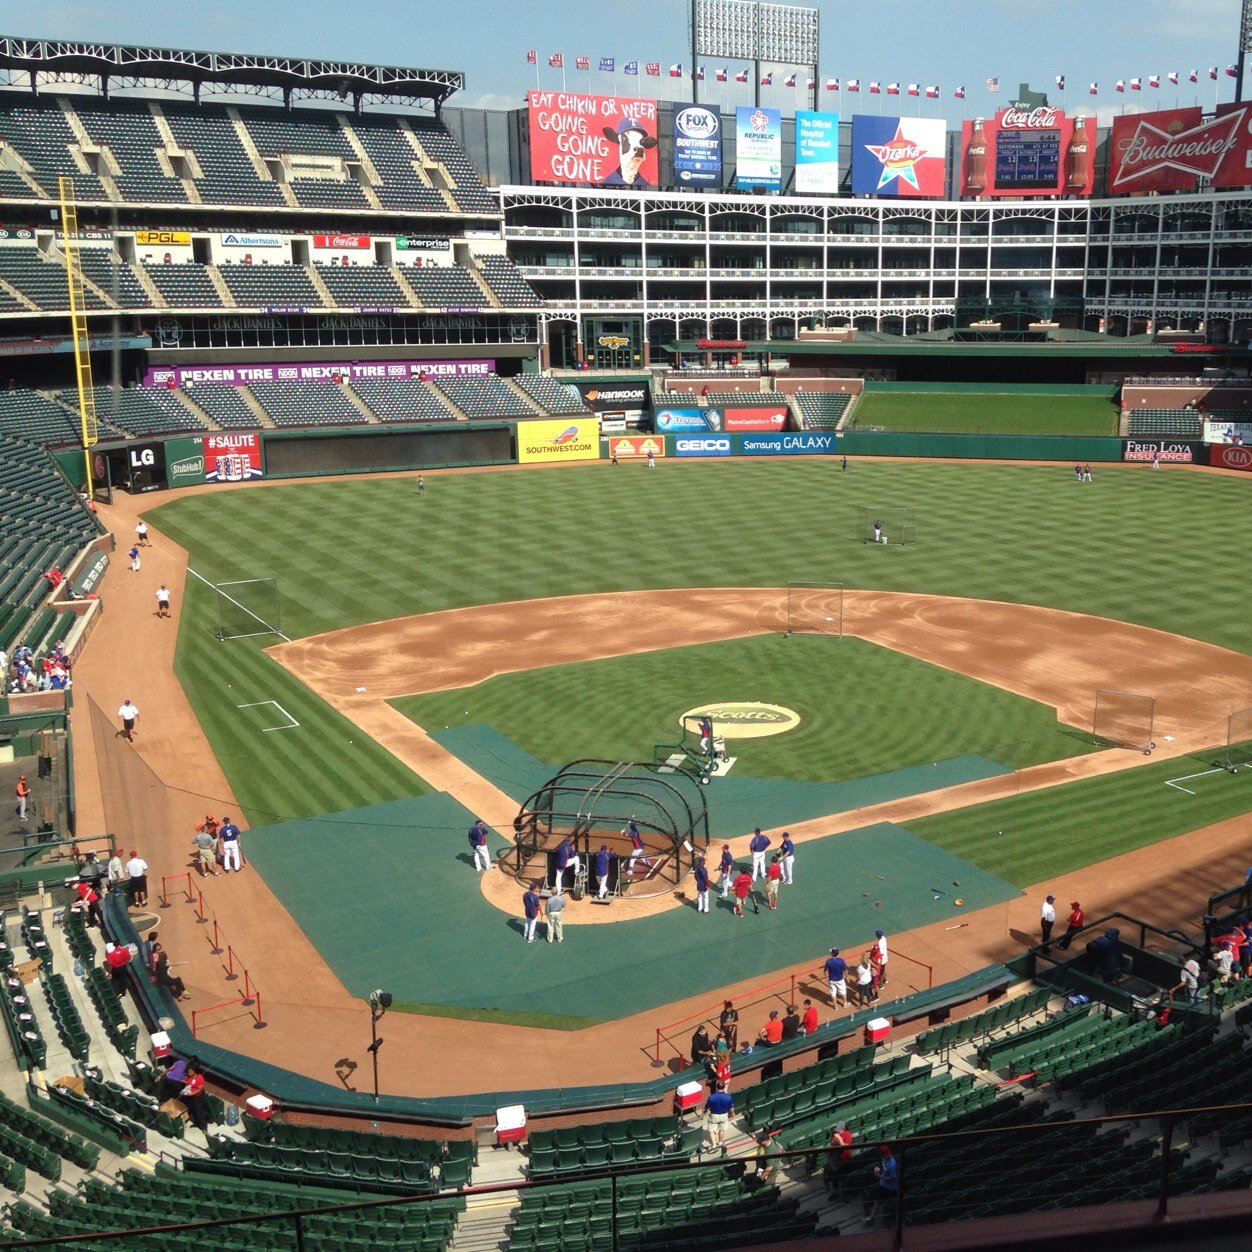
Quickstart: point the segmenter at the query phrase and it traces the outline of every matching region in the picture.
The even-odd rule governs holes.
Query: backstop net
[[[1228,718],[1228,735],[1224,766],[1230,772],[1235,773],[1240,766],[1252,765],[1252,706],[1231,712]]]
[[[1093,721],[1093,743],[1131,748],[1149,754],[1155,746],[1153,735],[1156,698],[1148,695],[1101,689],[1096,694]]]
[[[217,638],[221,641],[273,634],[282,635],[279,596],[276,578],[258,578],[214,584],[216,606]]]
[[[875,543],[888,545],[917,543],[918,534],[918,516],[916,508],[899,506],[872,506],[858,505],[856,509],[855,537],[858,542],[869,544]]]
[[[844,584],[840,582],[821,583],[815,582],[788,582],[787,589],[785,634],[809,634],[842,637],[844,620]]]

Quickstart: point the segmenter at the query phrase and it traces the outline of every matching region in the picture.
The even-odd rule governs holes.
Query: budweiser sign
[[[1001,112],[999,119],[999,129],[1004,130],[1041,130],[1056,129],[1060,126],[1063,115],[1057,108],[1050,106],[1029,107],[1020,103],[1015,103]]]
[[[1138,117],[1130,136],[1114,138],[1114,149],[1119,165],[1111,181],[1110,188],[1117,189],[1131,183],[1153,180],[1166,171],[1175,171],[1190,178],[1198,176],[1213,178],[1225,157],[1236,147],[1244,115],[1241,111],[1182,129],[1176,119],[1165,128],[1155,123],[1152,115]]]
[[[320,249],[344,250],[349,249],[367,249],[371,247],[372,241],[371,237],[362,235],[317,234],[313,236],[313,246]]]

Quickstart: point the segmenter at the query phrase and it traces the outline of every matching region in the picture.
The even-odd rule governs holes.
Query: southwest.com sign
[[[830,433],[815,432],[777,433],[772,432],[757,434],[743,434],[740,448],[744,455],[768,455],[833,454],[835,450],[835,436]]]
[[[562,421],[544,420],[519,423],[517,434],[519,463],[557,462],[578,461],[600,459],[600,443],[597,419],[589,418],[576,421]]]

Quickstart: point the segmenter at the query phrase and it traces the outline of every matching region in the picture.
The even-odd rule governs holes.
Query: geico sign
[[[680,455],[729,455],[731,451],[731,442],[729,438],[709,436],[710,437],[676,437],[675,442],[676,452]]]

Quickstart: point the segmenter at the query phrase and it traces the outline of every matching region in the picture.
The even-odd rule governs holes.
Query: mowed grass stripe
[[[1167,780],[1212,767],[1207,760],[1182,758],[925,818],[907,824],[914,833],[1022,887],[1245,813],[1252,805],[1252,774],[1215,773],[1185,784],[1196,791],[1194,797],[1164,785]]]

